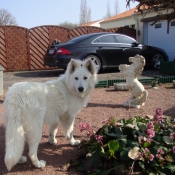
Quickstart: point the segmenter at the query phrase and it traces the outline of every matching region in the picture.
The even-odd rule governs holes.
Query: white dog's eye
[[[78,80],[78,77],[75,77],[75,80]]]
[[[88,79],[86,78],[88,77],[84,77],[84,80]]]

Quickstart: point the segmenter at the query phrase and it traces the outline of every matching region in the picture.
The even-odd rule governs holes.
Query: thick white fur
[[[22,156],[25,142],[26,141],[29,147],[29,156],[34,166],[40,168],[45,166],[46,162],[42,160],[38,160],[37,156],[37,152],[38,146],[42,136],[42,127],[45,122],[49,127],[49,137],[48,141],[52,144],[58,143],[55,137],[57,130],[58,124],[61,124],[64,130],[66,136],[70,141],[71,145],[77,145],[81,142],[79,140],[75,140],[73,136],[73,128],[74,120],[76,115],[87,103],[89,94],[93,90],[95,85],[97,81],[97,76],[95,66],[93,62],[89,59],[84,61],[74,60],[72,59],[68,65],[68,67],[64,75],[63,75],[56,80],[49,81],[44,83],[32,82],[27,82],[17,83],[10,87],[6,95],[5,101],[4,103],[5,111],[3,115],[3,122],[6,129],[6,144],[5,163],[9,172],[13,166],[18,163],[23,163],[27,161],[26,157]]]

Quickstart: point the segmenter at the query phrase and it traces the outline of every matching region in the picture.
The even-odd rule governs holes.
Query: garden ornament
[[[135,57],[130,57],[129,60],[129,62],[133,63],[130,65],[124,64],[120,64],[119,67],[120,72],[126,79],[126,83],[128,86],[129,91],[131,92],[131,96],[128,101],[127,100],[124,104],[123,102],[123,106],[133,107],[136,108],[140,108],[140,106],[144,106],[145,104],[146,98],[147,100],[148,93],[144,88],[144,86],[139,82],[137,77],[141,74],[144,68],[145,64],[145,58],[142,56],[137,54]]]

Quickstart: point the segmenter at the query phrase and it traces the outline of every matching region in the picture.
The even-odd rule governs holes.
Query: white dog
[[[37,154],[38,146],[42,136],[42,129],[43,123],[49,124],[49,137],[48,141],[52,144],[56,144],[57,142],[55,136],[57,132],[58,123],[62,125],[64,129],[65,135],[70,141],[71,145],[77,145],[81,142],[79,140],[75,140],[73,136],[73,126],[75,117],[82,107],[86,105],[90,93],[94,88],[94,87],[97,82],[97,77],[95,65],[90,59],[84,61],[76,60],[72,59],[68,65],[67,69],[64,75],[63,75],[56,80],[49,81],[44,83],[32,82],[27,82],[17,83],[10,87],[6,95],[5,101],[4,103],[5,111],[3,115],[3,122],[6,129],[6,146],[5,163],[9,172],[13,166],[18,163],[23,163],[27,161],[27,157],[22,156],[24,148],[25,140],[28,144],[29,148],[29,156],[32,162],[35,167],[40,168],[45,167],[46,163],[44,160],[38,160]]]

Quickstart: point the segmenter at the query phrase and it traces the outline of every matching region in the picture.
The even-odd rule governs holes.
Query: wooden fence
[[[123,27],[119,28],[115,28],[106,30],[101,28],[91,26],[79,27],[72,29],[68,29],[63,27],[57,26],[41,26],[29,29],[17,26],[0,26],[0,64],[6,71],[21,70],[30,70],[45,69],[49,69],[49,67],[44,66],[44,62],[43,58],[47,50],[48,46],[52,43],[54,39],[58,39],[62,42],[65,42],[72,38],[85,34],[91,33],[102,32],[108,32],[121,33],[125,34],[134,38],[136,37],[136,33],[134,29],[126,28]]]

